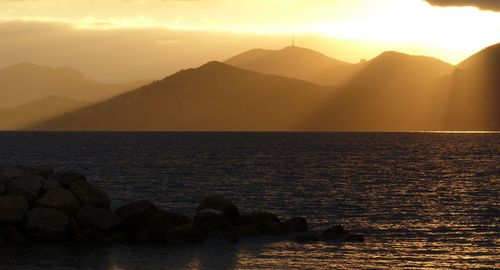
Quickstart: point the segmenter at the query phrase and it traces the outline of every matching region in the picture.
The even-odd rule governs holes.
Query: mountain
[[[10,109],[0,109],[0,130],[18,130],[30,125],[56,117],[64,113],[82,108],[91,104],[88,103],[56,96],[52,96],[46,98]]]
[[[128,83],[116,84],[102,83],[87,79],[79,72],[70,68],[53,68],[27,63],[23,63],[0,69],[0,108],[11,107],[15,107],[41,99],[50,96],[58,96],[90,102],[100,101],[136,88],[149,82],[146,81],[139,81]]]
[[[442,90],[447,96],[447,128],[451,130],[500,130],[500,42],[498,44],[488,47],[468,58],[458,65],[455,71],[451,75],[444,77],[441,81],[441,86]]]
[[[357,65],[351,64],[334,59],[313,50],[299,47],[292,46],[279,50],[272,50],[254,49],[228,59],[225,63],[244,69],[261,73],[275,75],[304,80],[321,85],[342,85],[355,74]]]
[[[30,127],[31,130],[87,130],[136,131],[147,130],[170,131],[247,131],[295,130],[321,102],[335,91],[335,87],[321,87],[304,81],[271,75],[266,75],[244,70],[218,62],[210,62],[198,68],[181,71],[162,80],[103,102]]]
[[[306,129],[319,130],[371,130],[375,131],[436,130],[439,126],[439,105],[434,98],[435,94],[433,90],[437,79],[452,72],[453,66],[437,59],[421,56],[413,56],[396,52],[385,52],[364,64],[363,68],[327,102],[323,108],[319,108],[315,116],[305,123]]]

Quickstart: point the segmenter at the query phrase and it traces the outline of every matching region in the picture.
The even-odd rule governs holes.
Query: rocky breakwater
[[[74,173],[58,173],[48,169],[39,169],[19,167],[0,168],[0,243],[61,242],[136,243],[191,243],[200,241],[208,237],[214,237],[236,242],[242,237],[255,237],[263,235],[292,235],[297,242],[328,241],[351,241],[360,242],[364,241],[363,236],[349,233],[340,225],[335,225],[322,231],[311,231],[305,217],[295,217],[283,220],[271,212],[241,212],[237,206],[220,195],[209,195],[201,201],[193,217],[161,209],[150,201],[142,200],[127,204],[112,211],[110,200],[105,192],[87,180],[85,176]]]

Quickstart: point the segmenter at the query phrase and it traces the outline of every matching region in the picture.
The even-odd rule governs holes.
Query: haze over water
[[[34,245],[12,248],[0,247],[0,260],[3,265],[15,265],[23,269],[84,269],[168,269],[175,268],[198,269],[268,268],[281,269],[351,268],[458,269],[491,269],[497,267],[500,256],[499,236],[500,142],[500,134],[380,133],[0,133],[0,164],[46,165],[58,170],[75,170],[86,175],[109,194],[116,207],[132,200],[149,199],[165,209],[177,209],[191,216],[198,201],[207,193],[218,192],[233,200],[243,210],[262,210],[276,213],[283,217],[303,215],[310,221],[313,229],[337,222],[366,236],[366,243],[322,243],[302,245],[278,237],[247,239],[235,244],[212,240],[205,241],[201,245],[173,247],[163,246],[68,246]],[[30,254],[30,260],[25,260],[24,254]]]

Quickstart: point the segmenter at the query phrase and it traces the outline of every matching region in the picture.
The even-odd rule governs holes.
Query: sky
[[[158,79],[184,68],[194,67],[210,60],[222,61],[234,55],[253,48],[279,49],[290,45],[293,34],[298,46],[311,48],[343,61],[356,63],[363,59],[370,59],[387,50],[395,50],[410,54],[431,56],[456,64],[484,47],[500,42],[500,1],[494,0],[248,0],[27,0],[0,0],[0,67],[22,62],[30,62],[51,66],[69,66],[80,70],[88,77],[102,81],[119,82],[140,79]]]

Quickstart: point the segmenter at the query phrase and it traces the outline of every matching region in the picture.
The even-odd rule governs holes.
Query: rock
[[[215,209],[205,209],[197,211],[193,219],[193,223],[197,226],[202,229],[204,233],[208,233],[216,231],[225,231],[231,229],[232,225],[226,216],[223,212]]]
[[[114,213],[107,209],[100,208],[96,208],[91,206],[86,206],[79,210],[76,218],[78,226],[82,229],[86,229],[90,227],[95,228],[102,231],[109,231],[115,228],[120,225],[120,221],[118,217]]]
[[[0,195],[3,195],[6,191],[6,185],[4,183],[0,183]]]
[[[63,187],[68,188],[74,183],[77,182],[86,182],[87,180],[88,179],[84,176],[76,173],[72,173],[69,172],[65,173],[56,173],[51,175],[50,178],[59,182]]]
[[[22,177],[31,176],[33,175],[28,171],[24,170],[20,168],[4,167],[5,168],[0,168],[0,179],[10,179],[18,177]]]
[[[133,202],[119,208],[114,212],[120,219],[121,225],[127,232],[131,233],[135,233],[149,226],[153,215],[159,211],[158,207],[149,201],[145,200]]]
[[[61,187],[60,183],[56,180],[52,178],[47,178],[49,179],[44,179],[44,181],[42,183],[42,188],[45,192],[46,191],[52,188],[56,188]]]
[[[69,216],[75,216],[79,209],[80,209],[80,205],[76,198],[71,191],[67,190],[63,188],[52,188],[47,191],[41,198],[36,201],[35,205],[44,207],[49,208],[57,209],[63,211]]]
[[[41,207],[37,207],[30,211],[27,215],[27,223],[25,229],[28,235],[30,235],[34,240],[39,241],[58,241],[63,240],[67,237],[67,232],[70,221],[69,217],[63,212],[59,210]]]
[[[81,206],[91,206],[99,208],[103,208],[110,209],[110,201],[106,193],[90,183],[82,181],[77,181],[70,184],[70,189],[73,193],[79,202]]]
[[[24,196],[23,197],[30,203],[34,202],[40,194],[42,190],[42,184],[43,178],[39,176],[24,176],[18,177],[13,179],[12,181],[7,184],[7,194]]]
[[[292,232],[307,232],[308,230],[308,225],[307,220],[303,217],[296,217],[285,221],[284,223],[287,228]]]
[[[324,238],[330,240],[338,240],[346,233],[342,225],[335,225],[323,231],[322,236]]]
[[[53,170],[49,168],[33,167],[18,166],[17,168],[25,171],[32,175],[41,176],[39,177],[48,178],[53,172]]]
[[[29,207],[28,203],[25,198],[20,196],[14,195],[4,195],[0,197],[0,223],[17,223],[22,221],[25,214]]]
[[[236,205],[235,205],[230,201],[226,199],[221,195],[217,194],[213,194],[206,197],[200,204],[197,208],[197,212],[204,209],[215,209],[220,211],[224,213],[229,220],[234,223],[238,221],[240,217],[239,211]]]
[[[356,234],[352,234],[347,231],[340,225],[336,225],[332,227],[331,227],[322,232],[322,237],[327,240],[331,240],[341,242],[364,242],[364,237],[361,235]]]
[[[155,242],[161,242],[165,241],[164,237],[166,232],[178,226],[184,225],[192,222],[190,218],[186,216],[176,213],[163,211],[159,211],[159,212],[152,216],[149,227],[147,230],[147,234],[148,240]]]
[[[16,244],[24,243],[28,242],[28,240],[15,226],[9,225],[8,226],[1,228],[0,229],[0,237],[6,242]]]
[[[316,242],[320,241],[320,235],[316,232],[306,232],[304,233],[299,234],[295,237],[295,241],[299,243]]]
[[[240,225],[253,225],[259,232],[264,233],[268,233],[272,230],[277,228],[275,227],[280,225],[280,220],[277,216],[271,213],[265,212],[255,212],[251,213],[246,213],[241,215],[239,222]]]
[[[169,243],[184,242],[194,242],[201,241],[203,238],[203,233],[197,226],[192,223],[188,223],[188,224],[181,225],[174,228],[166,233],[164,238],[165,242]]]

